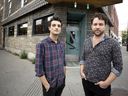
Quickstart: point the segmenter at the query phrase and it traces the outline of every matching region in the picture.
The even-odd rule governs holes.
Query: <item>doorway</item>
[[[82,33],[84,29],[84,27],[83,27],[85,22],[83,22],[84,18],[85,18],[85,14],[81,12],[77,11],[79,10],[75,11],[71,10],[67,13],[67,20],[66,35],[66,59],[69,61],[79,61],[80,53],[81,40],[80,38]]]
[[[79,54],[79,53],[80,39],[79,41],[80,37],[80,33],[78,25],[74,24],[68,24],[67,28],[66,29],[66,55],[68,56],[68,60],[70,56],[70,60],[78,60]]]

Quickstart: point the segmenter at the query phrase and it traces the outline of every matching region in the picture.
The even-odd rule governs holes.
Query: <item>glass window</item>
[[[21,7],[25,6],[28,2],[28,0],[21,0]]]
[[[48,21],[54,16],[48,16],[38,19],[37,18],[34,22],[34,32],[32,33],[36,34],[40,34],[49,33],[48,26]]]
[[[9,27],[8,32],[8,36],[14,36],[14,26],[10,26],[12,27]]]
[[[18,25],[18,35],[27,35],[28,23],[26,23]]]
[[[11,14],[12,2],[13,1],[8,1],[9,5],[9,16]]]

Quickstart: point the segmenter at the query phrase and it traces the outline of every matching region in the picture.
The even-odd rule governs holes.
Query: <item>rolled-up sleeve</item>
[[[79,64],[85,64],[85,43],[84,43],[81,55]]]
[[[116,76],[120,76],[121,72],[122,74],[123,64],[122,55],[120,45],[119,46],[118,42],[116,42],[113,47],[113,57],[112,55],[113,63],[112,71]]]
[[[43,44],[39,43],[36,45],[36,56],[35,60],[36,58],[35,63],[35,68],[36,76],[40,77],[44,75],[45,74],[44,69],[44,49]]]

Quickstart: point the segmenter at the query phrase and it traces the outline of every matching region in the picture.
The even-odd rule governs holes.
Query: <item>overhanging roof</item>
[[[45,0],[48,2],[52,4],[63,3],[72,3],[76,2],[82,4],[90,4],[95,6],[98,7],[106,6],[115,4],[120,3],[124,2],[122,1],[124,0]]]

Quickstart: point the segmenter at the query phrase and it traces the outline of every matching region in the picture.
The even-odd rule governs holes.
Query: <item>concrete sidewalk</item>
[[[39,79],[35,77],[34,65],[30,62],[31,61],[21,59],[17,56],[11,54],[3,50],[0,50],[0,96],[42,96],[42,92],[41,85]],[[82,86],[79,71],[79,65],[76,63],[78,62],[68,62],[67,72],[66,85],[66,86],[63,92],[62,96],[84,96],[84,92]],[[112,87],[112,96],[128,96],[128,83],[127,85],[128,78],[127,74],[128,72],[127,67],[128,69],[127,61],[128,63],[128,52],[125,51],[125,47],[122,47],[123,58],[124,64],[124,69],[122,74],[118,79],[113,82]],[[73,67],[68,67],[71,66]]]

